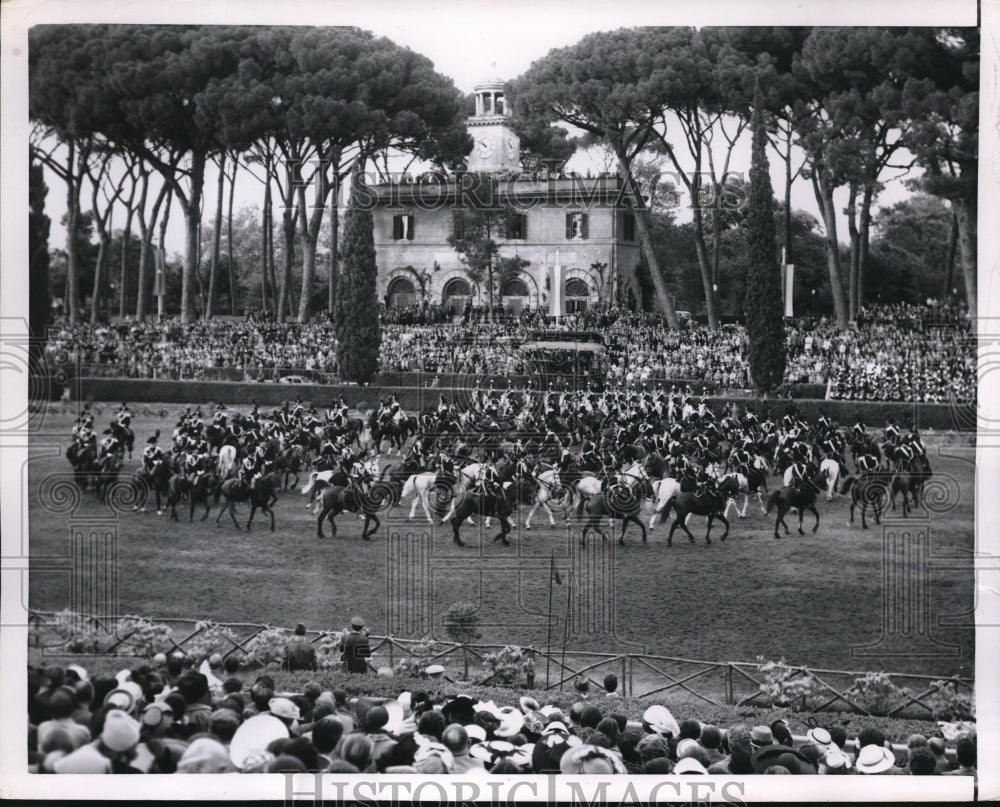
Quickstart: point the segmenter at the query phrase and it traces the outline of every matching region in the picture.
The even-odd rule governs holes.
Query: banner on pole
[[[550,279],[549,314],[558,318],[565,315],[565,306],[562,271],[559,258],[559,252],[557,249],[555,262],[553,266]]]
[[[162,249],[154,249],[155,269],[154,287],[153,292],[154,296],[161,297],[166,295],[165,264],[165,258]]]
[[[793,297],[794,275],[794,264],[786,264],[784,267],[785,271],[784,298],[785,311],[783,316],[787,317],[793,317]]]

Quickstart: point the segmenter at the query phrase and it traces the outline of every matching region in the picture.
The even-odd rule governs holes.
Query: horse
[[[216,466],[216,472],[219,479],[223,480],[229,477],[235,469],[238,453],[236,447],[228,444],[223,446],[219,449]]]
[[[317,535],[321,540],[324,536],[322,526],[324,520],[329,520],[333,538],[337,533],[337,527],[334,518],[342,512],[350,512],[364,515],[364,522],[361,536],[364,541],[370,540],[370,535],[379,529],[380,521],[376,514],[379,504],[362,489],[352,485],[345,486],[335,485],[324,490],[321,496],[321,509],[317,521]],[[369,526],[373,521],[375,526],[369,531]]]
[[[216,502],[220,495],[225,497],[226,502],[217,515],[216,526],[220,527],[219,521],[224,513],[228,511],[235,526],[240,529],[235,517],[235,503],[249,501],[252,506],[246,527],[249,532],[255,512],[258,508],[269,515],[271,532],[275,529],[274,515],[271,506],[278,501],[275,490],[278,483],[272,474],[267,474],[257,481],[257,486],[253,488],[238,478],[231,478],[224,481],[216,489]]]
[[[619,484],[631,489],[638,485],[642,486],[644,495],[652,496],[651,481],[642,464],[634,462],[616,475]],[[585,499],[605,492],[604,481],[595,476],[584,476],[576,483],[576,489],[582,497],[577,506],[577,516],[581,515],[584,507]]]
[[[827,491],[826,500],[831,501],[837,486],[837,483],[841,475],[842,471],[841,465],[839,461],[831,457],[827,457],[822,460],[819,467],[819,474],[825,478]]]
[[[198,471],[193,482],[184,475],[176,475],[170,478],[168,504],[171,511],[170,517],[172,521],[178,521],[176,506],[181,497],[182,493],[187,492],[190,506],[189,523],[193,523],[193,515],[196,504],[201,502],[204,506],[204,513],[200,520],[205,522],[210,510],[210,503],[209,498],[214,488],[211,477],[203,471]]]
[[[512,507],[505,496],[465,491],[461,493],[457,502],[457,506],[453,505],[454,514],[450,520],[453,532],[453,540],[457,546],[466,546],[460,537],[460,528],[463,522],[474,513],[490,518],[494,516],[498,518],[500,525],[500,531],[494,540],[500,541],[507,546],[512,545],[507,537],[511,530],[509,518],[512,512]]]
[[[882,460],[882,452],[877,442],[869,436],[866,435],[858,439],[850,440],[851,454],[852,460],[855,466],[855,473],[860,471],[858,463],[859,458],[867,454],[874,455],[880,464]]]
[[[348,475],[341,464],[333,468],[321,471],[311,471],[307,484],[300,490],[303,495],[312,493],[306,507],[311,508],[321,491],[331,485],[346,487],[349,481]]]
[[[668,546],[672,546],[672,537],[677,528],[681,527],[687,534],[691,543],[695,543],[695,538],[686,525],[686,521],[689,515],[699,515],[708,517],[707,529],[705,538],[707,544],[711,544],[710,535],[713,521],[718,518],[725,526],[725,531],[720,539],[724,542],[728,535],[729,523],[722,511],[726,500],[724,495],[718,492],[711,492],[703,494],[692,492],[682,492],[677,494],[668,508],[672,506],[677,515],[671,527],[667,540]]]
[[[653,511],[649,525],[650,530],[654,527],[658,517],[662,516],[669,508],[670,504],[681,491],[681,483],[677,480],[671,477],[665,477],[661,479],[652,482],[653,498],[654,502]]]
[[[75,442],[67,448],[66,456],[72,467],[77,485],[82,489],[88,487],[91,475],[96,468],[97,449],[91,442],[81,446],[80,442]]]
[[[157,515],[162,515],[162,497],[168,494],[171,472],[168,462],[161,460],[154,464],[152,471],[143,468],[136,472],[137,479],[145,481],[156,495],[157,505]],[[135,504],[133,510],[145,512],[145,496],[142,501]]]
[[[127,426],[123,426],[116,421],[112,421],[111,426],[111,433],[128,452],[128,458],[131,459],[134,445],[134,432]]]
[[[796,489],[786,485],[770,494],[764,514],[770,513],[772,509],[777,508],[777,514],[774,533],[776,539],[781,537],[778,531],[779,524],[784,527],[787,535],[788,528],[784,521],[783,517],[790,509],[797,508],[799,515],[798,533],[804,535],[802,524],[804,511],[808,510],[814,514],[815,522],[812,532],[817,532],[819,521],[819,515],[815,505],[816,498],[823,485],[823,476],[812,480],[803,480],[807,483],[804,488]]]
[[[525,529],[530,531],[530,520],[540,505],[544,508],[549,517],[550,526],[555,526],[554,516],[548,502],[552,501],[557,503],[566,501],[567,489],[562,486],[558,469],[553,468],[542,472],[531,478],[538,484],[532,484],[523,479],[511,484],[508,490],[508,499],[514,507],[519,503],[532,504],[525,521]],[[568,510],[565,514],[568,522]]]
[[[411,520],[415,517],[416,508],[419,502],[423,507],[429,524],[434,524],[429,501],[430,493],[435,487],[437,479],[437,472],[429,471],[411,475],[404,484],[400,496],[400,500],[413,496],[410,512],[407,520]],[[446,498],[450,501],[452,497],[450,489]],[[438,488],[436,493],[440,494],[442,489]]]
[[[99,501],[104,501],[107,490],[118,478],[119,471],[123,464],[121,459],[117,453],[112,452],[97,461],[93,469],[92,486]]]
[[[305,461],[305,451],[300,444],[289,445],[279,456],[278,461],[278,467],[284,471],[282,490],[289,490],[289,477],[294,475],[293,487],[298,485],[300,472]]]
[[[888,485],[884,474],[867,474],[860,477],[848,476],[844,478],[839,493],[844,494],[850,493],[851,497],[850,512],[848,526],[853,526],[855,510],[860,504],[862,529],[868,529],[865,516],[867,508],[871,504],[874,519],[876,524],[880,524],[880,516],[885,507],[885,500],[888,493]]]
[[[897,469],[891,476],[889,488],[891,508],[895,510],[897,492],[903,494],[902,503],[903,517],[908,516],[909,508],[909,499],[912,495],[913,507],[919,507],[919,498],[924,485],[931,475],[930,466],[925,456],[921,456],[915,458],[905,466]]]
[[[618,543],[624,546],[624,537],[627,527],[630,522],[637,524],[641,530],[643,543],[647,543],[647,531],[645,526],[638,517],[638,513],[641,507],[641,499],[632,495],[632,490],[621,485],[613,486],[607,494],[601,493],[592,496],[586,501],[585,508],[589,517],[582,531],[580,541],[581,546],[585,546],[585,537],[592,528],[601,533],[602,539],[606,541],[606,536],[599,526],[601,520],[604,516],[620,519],[622,523],[622,531]],[[627,490],[630,496],[614,495],[621,490]]]

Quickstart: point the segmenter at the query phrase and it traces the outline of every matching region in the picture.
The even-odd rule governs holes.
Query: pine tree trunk
[[[295,222],[290,208],[286,205],[283,210],[282,230],[284,241],[284,252],[281,276],[278,287],[278,322],[284,322],[291,292],[292,270],[292,265],[294,257],[295,239]]]
[[[66,308],[70,325],[75,325],[80,321],[81,305],[79,286],[80,258],[76,240],[81,212],[80,201],[82,169],[86,159],[86,149],[77,150],[75,143],[71,140],[68,145],[68,153],[66,166],[67,176],[67,242],[66,246],[67,260]]]
[[[265,194],[262,215],[262,224],[261,228],[262,238],[261,263],[261,280],[262,308],[266,313],[269,309],[268,279],[269,281],[268,261],[270,234],[270,222],[271,194],[270,181],[265,186]]]
[[[640,189],[631,171],[631,165],[622,148],[616,148],[619,175],[625,183],[633,204],[636,221],[636,227],[642,251],[647,263],[657,296],[657,300],[670,328],[676,330],[680,327],[674,305],[669,293],[653,248],[649,225],[649,212]]]
[[[857,312],[860,248],[860,236],[857,225],[857,193],[858,189],[856,183],[850,183],[847,210],[847,218],[850,242],[848,306],[848,318],[853,323],[857,318]]]
[[[700,270],[706,304],[706,312],[709,328],[717,328],[719,324],[718,302],[714,286],[711,267],[708,260],[705,244],[705,237],[702,211],[696,203],[693,215],[696,253]]]
[[[330,217],[330,255],[328,285],[328,314],[333,315],[335,311],[339,265],[339,249],[338,245],[339,229],[339,207],[340,185],[339,177],[335,171],[333,178],[333,190]]]
[[[863,308],[865,297],[865,281],[870,242],[871,207],[874,197],[874,188],[866,187],[863,195],[860,216],[860,240],[858,270],[857,309],[859,315]]]
[[[225,175],[225,152],[220,155],[219,164],[219,176],[218,180],[216,213],[213,237],[213,246],[211,258],[208,288],[208,297],[205,308],[205,319],[211,319],[214,315],[217,277],[219,264],[221,245],[221,231]]]
[[[237,316],[237,311],[235,287],[236,283],[233,256],[233,213],[236,173],[238,162],[233,160],[232,175],[230,182],[230,187],[227,216],[227,263],[229,283],[230,310],[231,316]]]
[[[201,221],[201,202],[206,158],[204,154],[193,153],[190,174],[190,193],[186,201],[179,197],[184,212],[186,228],[185,260],[182,278],[181,305],[181,323],[186,324],[196,319],[195,302],[195,283],[200,281],[200,277],[196,277],[199,257],[199,233]]]
[[[958,224],[958,247],[959,261],[963,271],[968,312],[971,317],[977,317],[977,257],[976,253],[977,235],[977,201],[974,197],[963,199],[953,199],[952,203]]]
[[[952,205],[952,222],[949,241],[949,252],[944,285],[941,296],[942,300],[947,301],[951,300],[954,286],[954,274],[956,259],[958,240],[958,220],[954,205]]]
[[[821,166],[815,166],[812,179],[815,195],[823,216],[828,267],[835,317],[838,325],[846,327],[848,323],[848,310],[845,302],[842,278],[841,260],[837,236],[836,219],[833,197],[833,190],[821,176],[822,170]]]
[[[122,236],[120,282],[119,312],[118,317],[123,318],[126,316],[128,299],[127,289],[128,271],[128,260],[132,221],[134,210],[130,200],[127,210],[125,228]]]

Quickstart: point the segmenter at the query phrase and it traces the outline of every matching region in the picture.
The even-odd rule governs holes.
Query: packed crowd
[[[658,315],[629,313],[615,309],[590,310],[547,323],[536,311],[490,320],[471,316],[448,318],[443,308],[384,313],[380,367],[381,371],[474,374],[531,374],[533,365],[518,348],[541,331],[556,336],[560,331],[589,330],[603,333],[605,349],[594,369],[613,386],[633,386],[656,380],[699,382],[721,389],[748,389],[751,385],[746,358],[746,331],[741,327],[666,329]],[[786,382],[826,385],[826,397],[833,399],[938,402],[976,398],[976,353],[969,341],[969,321],[958,307],[944,304],[918,306],[897,304],[867,307],[853,328],[844,329],[827,319],[794,319],[787,327]],[[55,365],[78,364],[84,372],[132,377],[211,378],[213,371],[229,369],[240,374],[239,380],[262,380],[297,372],[335,375],[338,371],[334,330],[329,322],[279,324],[255,315],[244,321],[197,322],[183,327],[171,320],[137,323],[125,321],[109,326],[62,327],[51,336],[46,350]]]
[[[38,773],[170,773],[267,772],[396,773],[471,775],[534,773],[593,774],[976,775],[977,744],[973,734],[956,737],[951,761],[943,737],[911,735],[905,752],[895,754],[881,730],[867,726],[853,739],[840,726],[812,727],[804,737],[794,738],[786,720],[754,726],[739,722],[724,729],[689,718],[678,722],[665,705],[655,704],[634,715],[617,692],[617,677],[609,674],[594,692],[586,681],[577,681],[577,700],[566,710],[524,696],[503,704],[462,695],[440,695],[440,681],[428,680],[427,691],[404,691],[395,698],[352,696],[311,679],[298,695],[278,691],[272,677],[261,673],[248,687],[235,657],[207,659],[198,670],[187,668],[181,653],[105,678],[90,675],[82,666],[28,668],[29,768]]]

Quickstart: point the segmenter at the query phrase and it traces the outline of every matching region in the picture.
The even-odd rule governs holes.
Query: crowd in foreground
[[[612,386],[636,386],[656,380],[702,382],[720,389],[747,389],[752,387],[746,357],[747,336],[743,326],[729,325],[716,329],[694,326],[671,332],[658,315],[632,313],[613,308],[587,310],[553,322],[530,310],[516,317],[448,319],[439,309],[433,315],[405,317],[393,311],[384,311],[380,371],[401,372],[520,375],[536,372],[531,356],[519,348],[542,333],[557,337],[561,331],[594,331],[602,336],[605,348],[592,369]],[[853,327],[842,328],[826,318],[788,320],[785,382],[825,385],[827,399],[939,402],[974,400],[976,387],[976,352],[970,340],[970,322],[959,306],[931,301],[926,305],[878,305],[866,307]],[[255,314],[244,320],[200,321],[183,326],[171,319],[138,323],[127,320],[108,326],[58,325],[51,330],[47,350],[51,365],[79,365],[84,373],[127,377],[201,379],[223,370],[239,374],[238,380],[275,380],[287,374],[323,374],[329,382],[339,374],[334,328],[329,321],[279,324]]]
[[[789,775],[976,775],[977,745],[974,735],[957,737],[951,762],[942,737],[913,735],[899,759],[880,730],[869,726],[850,740],[841,726],[812,727],[804,738],[793,739],[788,722],[779,719],[770,725],[734,724],[723,729],[689,717],[678,722],[667,707],[656,703],[633,715],[618,694],[615,675],[605,676],[603,688],[592,691],[587,681],[577,681],[577,699],[567,711],[511,692],[510,702],[500,704],[463,695],[439,696],[440,681],[428,680],[428,691],[403,691],[394,698],[356,697],[323,686],[321,672],[298,693],[279,692],[270,676],[262,673],[248,686],[234,657],[208,659],[196,670],[187,668],[180,653],[120,672],[111,679],[93,678],[82,666],[28,668],[29,768],[37,773],[274,773],[278,772],[401,773],[468,776],[528,773],[586,774]]]

